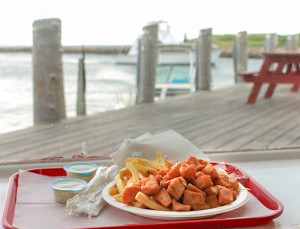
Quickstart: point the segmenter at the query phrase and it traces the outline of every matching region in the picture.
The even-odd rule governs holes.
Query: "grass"
[[[232,47],[234,41],[236,37],[236,34],[225,34],[221,35],[213,35],[212,39],[212,43],[217,45],[220,47]],[[264,45],[264,41],[266,37],[266,34],[248,34],[248,47],[261,47]],[[285,42],[287,39],[287,35],[278,35],[278,47],[284,47],[285,43]],[[189,41],[191,42],[195,42],[196,40],[197,39],[193,39]],[[300,42],[299,45],[300,47]]]

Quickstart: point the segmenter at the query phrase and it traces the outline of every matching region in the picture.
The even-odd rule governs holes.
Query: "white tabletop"
[[[299,191],[300,189],[300,180],[299,176],[300,172],[300,152],[294,150],[284,151],[283,150],[274,152],[270,151],[239,153],[236,152],[232,153],[224,153],[207,155],[214,161],[222,161],[236,165],[243,169],[246,172],[279,200],[283,203],[284,207],[283,214],[269,223],[255,228],[271,229],[276,228],[300,228],[300,215],[298,209],[300,205]],[[1,216],[8,183],[9,174],[16,172],[18,167],[49,167],[47,164],[40,164],[38,165],[26,165],[8,168],[0,168],[8,173],[1,171],[0,184],[0,200]],[[53,163],[49,166],[53,167]],[[60,166],[58,163],[56,166]]]

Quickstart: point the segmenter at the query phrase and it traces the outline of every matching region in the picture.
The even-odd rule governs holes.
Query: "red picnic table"
[[[247,82],[254,83],[249,95],[247,103],[250,104],[256,103],[255,102],[263,83],[268,83],[269,85],[264,97],[265,98],[271,98],[273,94],[275,88],[278,83],[293,84],[293,86],[291,89],[292,92],[297,92],[299,88],[300,82],[300,53],[293,52],[289,52],[281,53],[274,52],[272,53],[263,53],[264,57],[264,60],[260,70],[259,71],[245,72],[239,72],[237,75],[243,77],[244,81]]]

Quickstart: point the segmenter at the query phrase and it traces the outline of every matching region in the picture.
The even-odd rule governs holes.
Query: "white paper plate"
[[[123,204],[114,199],[108,192],[109,188],[115,184],[113,180],[104,188],[103,193],[103,197],[106,202],[112,206],[125,211],[130,212],[137,215],[149,218],[163,220],[178,220],[197,219],[210,217],[216,215],[230,211],[238,208],[242,206],[247,202],[249,198],[249,194],[247,189],[245,189],[240,183],[240,191],[237,196],[236,200],[231,203],[232,204],[222,206],[215,208],[205,210],[193,211],[184,212],[166,211],[159,211],[147,209],[143,209]]]

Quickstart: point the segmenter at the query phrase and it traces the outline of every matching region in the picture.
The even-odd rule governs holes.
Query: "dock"
[[[82,145],[85,144],[88,155],[101,156],[106,156],[118,149],[125,138],[135,138],[145,133],[149,132],[153,134],[172,129],[178,132],[202,150],[207,152],[214,151],[261,149],[266,149],[284,147],[296,147],[300,145],[300,120],[299,116],[300,108],[300,94],[290,92],[290,85],[278,85],[272,99],[263,99],[261,94],[255,104],[245,104],[252,84],[240,83],[226,88],[210,91],[203,91],[165,99],[157,102],[132,106],[126,108],[97,114],[66,119],[52,125],[39,125],[21,130],[0,135],[0,162],[16,161],[52,157],[64,157],[68,158],[82,153]]]

